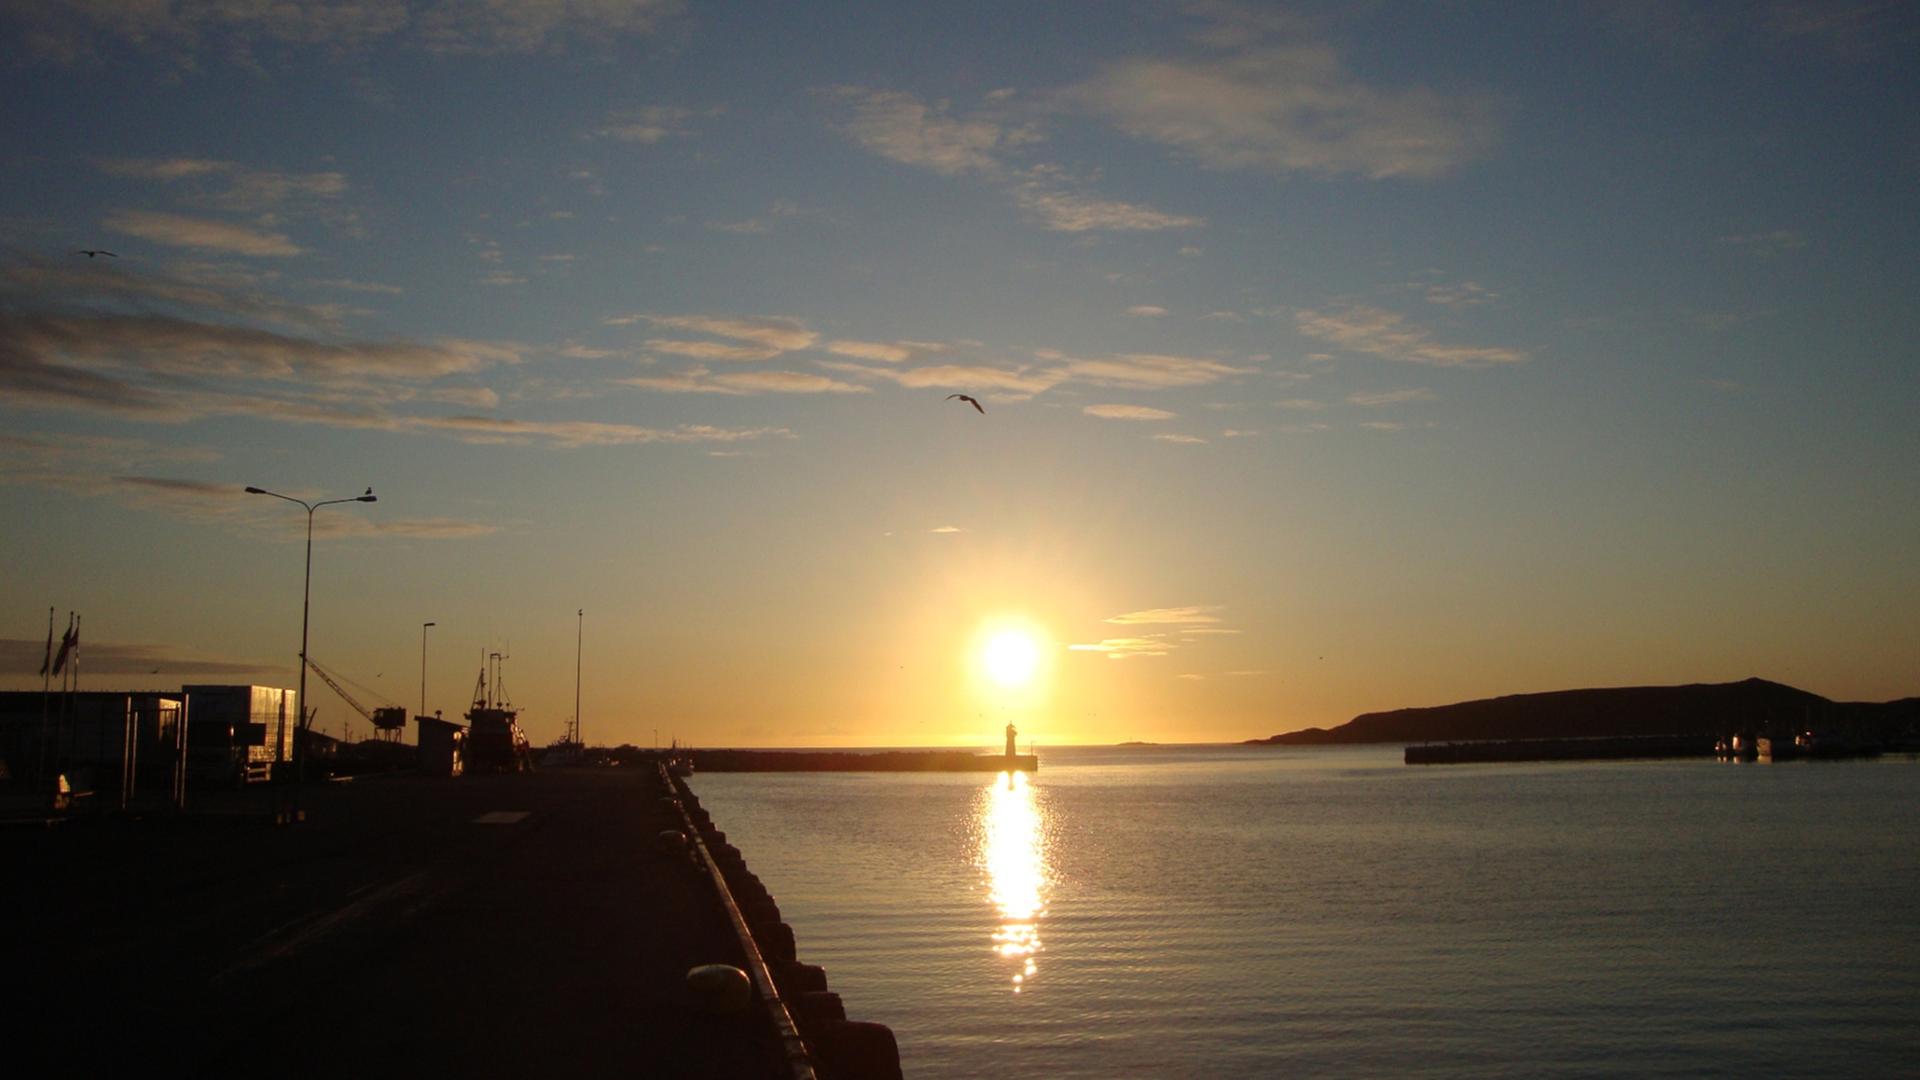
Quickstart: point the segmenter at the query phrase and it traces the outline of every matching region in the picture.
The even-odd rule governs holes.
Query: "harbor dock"
[[[265,786],[198,800],[198,813],[41,820],[0,829],[11,884],[0,904],[9,960],[8,1063],[18,1075],[164,1073],[206,1076],[476,1075],[489,1076],[828,1077],[784,1042],[765,1008],[717,1009],[690,989],[688,971],[704,965],[751,966],[736,925],[691,844],[665,842],[687,828],[683,799],[658,768],[574,768],[528,774],[445,778],[394,776],[310,786],[302,793],[304,824],[277,824]],[[782,950],[789,977],[824,992],[825,973],[797,962],[789,929]]]

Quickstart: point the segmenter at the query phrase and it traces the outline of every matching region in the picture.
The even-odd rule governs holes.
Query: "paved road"
[[[0,1069],[18,1076],[142,1068],[172,1075],[743,1076],[782,1076],[777,1044],[759,1012],[719,1018],[698,1012],[684,994],[683,973],[696,963],[740,963],[730,931],[700,870],[655,852],[654,836],[667,825],[654,778],[640,770],[553,770],[529,776],[375,779],[310,791],[306,824],[288,827],[235,819],[87,823],[0,832],[7,881],[0,916],[8,992]]]

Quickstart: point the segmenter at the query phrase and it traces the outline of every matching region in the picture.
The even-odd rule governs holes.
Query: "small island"
[[[1752,678],[1734,683],[1568,690],[1505,696],[1446,705],[1367,713],[1334,728],[1310,728],[1247,741],[1251,745],[1329,745],[1386,743],[1449,743],[1452,747],[1409,747],[1409,763],[1479,760],[1533,760],[1632,757],[1705,756],[1762,740],[1805,749],[1810,757],[1920,748],[1920,698],[1911,697],[1883,703],[1838,702],[1783,684]]]

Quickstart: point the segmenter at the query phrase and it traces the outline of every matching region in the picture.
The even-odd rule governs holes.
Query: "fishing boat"
[[[517,710],[511,707],[503,686],[500,666],[505,658],[501,653],[490,653],[482,667],[477,681],[473,703],[465,717],[469,725],[465,754],[466,768],[468,772],[525,772],[531,770],[530,743],[517,722]]]

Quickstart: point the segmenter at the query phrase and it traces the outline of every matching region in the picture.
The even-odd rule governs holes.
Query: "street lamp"
[[[302,506],[308,514],[303,597],[302,636],[300,655],[299,687],[297,692],[296,743],[299,731],[305,727],[304,719],[307,708],[306,686],[308,633],[308,619],[310,608],[310,592],[313,513],[322,506],[351,502],[371,503],[378,501],[370,486],[362,496],[328,500],[313,503],[249,485],[244,491],[249,494],[266,495]],[[305,754],[299,752],[296,744],[297,781],[303,779]],[[283,760],[284,741],[276,744],[276,762]]]
[[[422,624],[422,647],[420,715],[425,716],[426,657],[426,649],[427,629],[436,626],[437,622],[429,621]]]

